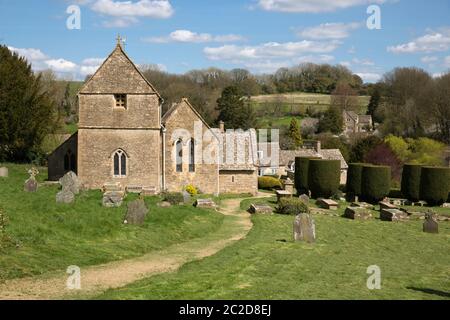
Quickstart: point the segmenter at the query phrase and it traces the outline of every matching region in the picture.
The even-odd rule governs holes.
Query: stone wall
[[[256,195],[258,188],[258,180],[257,171],[229,171],[221,170],[219,174],[220,184],[220,193],[228,193],[235,194],[246,193],[250,193]]]
[[[65,169],[64,162],[64,158],[69,151],[75,155],[75,160],[77,161],[78,138],[77,132],[59,146],[55,151],[48,156],[48,181],[56,181],[63,177],[66,172],[71,171]],[[74,172],[77,173],[77,169],[76,166]]]

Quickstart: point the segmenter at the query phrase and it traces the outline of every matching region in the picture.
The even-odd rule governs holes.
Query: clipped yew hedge
[[[368,202],[372,203],[376,203],[384,198],[389,195],[390,191],[391,175],[391,168],[387,166],[381,166],[367,165],[362,168],[361,185],[361,194],[362,198]]]
[[[302,157],[296,157],[295,160],[295,176],[294,180],[295,188],[297,191],[298,195],[304,194],[308,194],[309,189],[308,184],[308,172],[309,162],[310,158]]]
[[[450,188],[450,168],[438,167],[422,167],[421,173],[420,186],[420,199],[427,201],[431,205],[439,205],[443,203],[447,200]]]
[[[362,173],[363,167],[367,164],[359,163],[351,163],[353,164],[349,164],[347,175],[346,190],[347,193],[356,196],[361,196],[361,183]]]
[[[340,172],[341,164],[339,160],[309,160],[308,173],[308,186],[314,198],[324,197],[325,198],[329,198],[338,191],[340,184]]]
[[[259,189],[268,190],[277,189],[281,189],[281,181],[277,178],[270,176],[261,176],[263,177],[258,177],[258,187]]]
[[[414,201],[420,201],[420,192],[421,174],[422,166],[415,164],[406,164],[403,166],[403,170],[401,182],[401,192],[403,196],[409,200]]]

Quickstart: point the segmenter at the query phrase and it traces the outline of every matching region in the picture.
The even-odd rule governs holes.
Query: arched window
[[[182,140],[180,139],[176,142],[175,146],[176,156],[176,172],[182,172],[183,170],[182,166],[183,160],[183,159]]]
[[[69,149],[66,153],[64,157],[64,171],[67,172],[71,171],[76,173],[76,155]]]
[[[189,163],[189,172],[195,172],[195,140],[193,138],[190,140],[190,144]]]
[[[127,157],[125,153],[121,150],[119,150],[114,153],[113,159],[114,175],[114,176],[119,177],[123,177],[127,175]]]

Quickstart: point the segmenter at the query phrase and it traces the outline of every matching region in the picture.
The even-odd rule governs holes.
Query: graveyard
[[[307,196],[289,197],[290,191],[278,192],[279,200],[274,191],[260,193],[256,198],[249,195],[223,195],[219,197],[203,195],[184,201],[183,196],[139,196],[130,192],[122,200],[121,205],[105,206],[104,196],[100,190],[80,190],[72,202],[58,201],[58,195],[69,190],[57,184],[45,182],[46,168],[30,169],[30,165],[6,164],[8,177],[0,178],[0,201],[2,209],[2,242],[0,261],[0,288],[11,281],[44,281],[55,274],[64,274],[68,265],[76,265],[87,272],[99,265],[121,266],[121,261],[131,266],[143,256],[161,257],[177,247],[182,261],[176,270],[159,271],[111,289],[74,292],[56,298],[103,299],[449,299],[450,288],[448,283],[450,216],[448,208],[433,207],[439,228],[438,234],[424,232],[424,218],[430,207],[411,206],[385,203],[365,206],[363,201],[354,202],[314,199]],[[400,221],[385,221],[381,219],[382,209],[390,210],[391,206],[408,211],[414,210],[417,214]],[[369,290],[367,286],[367,268],[373,264],[381,268],[381,290]],[[296,242],[295,225],[304,223],[306,216],[312,217],[306,223],[314,226],[313,234],[299,236]],[[348,209],[358,206],[368,212],[369,218],[348,216]],[[36,175],[37,189],[30,193],[23,190],[30,175]],[[136,216],[128,217],[131,206],[141,213]],[[293,206],[296,213],[305,211],[296,218],[291,211]],[[247,220],[252,222],[244,228]]]

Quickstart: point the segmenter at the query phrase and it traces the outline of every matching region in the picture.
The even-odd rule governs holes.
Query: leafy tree
[[[219,112],[218,120],[224,121],[226,128],[239,129],[248,129],[254,126],[256,122],[256,117],[252,106],[244,101],[244,97],[242,91],[236,86],[229,86],[223,90],[221,97],[217,101],[217,108]]]
[[[321,142],[321,145],[322,149],[339,149],[341,153],[346,161],[349,161],[350,157],[350,148],[346,141],[345,142],[345,138],[340,137],[336,137],[329,133],[324,133],[317,135],[317,139]]]
[[[348,83],[343,82],[339,82],[336,87],[336,89],[332,92],[331,99],[331,105],[340,109],[341,110],[355,111],[356,113],[360,112],[358,102],[357,91],[352,88]]]
[[[367,153],[375,147],[383,142],[381,139],[375,136],[369,136],[369,137],[361,139],[358,141],[356,143],[352,148],[350,155],[350,162],[355,163],[359,163],[364,162]]]
[[[382,143],[377,145],[366,154],[364,158],[364,163],[369,163],[374,165],[389,166],[391,169],[392,179],[399,184],[401,175],[403,163],[390,148],[386,143]]]
[[[5,46],[0,46],[0,159],[11,161],[26,161],[33,160],[40,152],[40,147],[44,138],[54,127],[54,105],[47,93],[42,87],[40,76],[35,76],[32,71],[31,66],[24,58],[15,53],[13,53]]]
[[[378,111],[381,100],[381,95],[380,90],[376,87],[373,92],[369,101],[367,115],[371,115],[374,122],[381,122],[381,118],[379,116]]]
[[[321,119],[320,118],[318,130],[321,133],[326,132],[330,132],[334,134],[338,134],[342,133],[343,129],[343,117],[342,113],[340,109],[335,107],[330,107],[325,113]]]
[[[289,136],[292,140],[296,148],[301,147],[303,144],[300,128],[298,121],[294,118],[292,118],[289,129]]]
[[[384,140],[384,141],[390,148],[395,154],[398,158],[404,162],[407,162],[411,157],[411,152],[409,144],[402,137],[398,137],[393,135],[388,135]]]

